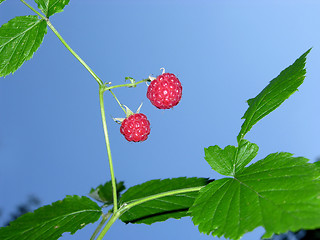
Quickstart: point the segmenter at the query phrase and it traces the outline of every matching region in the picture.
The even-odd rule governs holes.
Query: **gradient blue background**
[[[119,127],[110,117],[124,117],[123,113],[111,96],[106,93],[105,100],[116,177],[128,187],[153,179],[186,176],[221,178],[204,160],[204,147],[217,144],[222,147],[236,143],[236,137],[243,121],[241,117],[247,108],[246,100],[255,96],[278,74],[309,48],[314,47],[307,59],[307,78],[297,92],[277,110],[262,120],[247,134],[246,139],[259,145],[260,149],[257,160],[277,151],[286,151],[315,160],[320,156],[319,144],[320,90],[320,5],[319,1],[270,1],[194,1],[179,1],[71,0],[64,12],[50,17],[53,24],[73,49],[82,57],[103,80],[121,84],[127,75],[141,80],[152,74],[156,76],[160,74],[160,66],[176,74],[183,84],[183,98],[179,105],[172,110],[159,110],[152,106],[146,97],[146,87],[143,83],[134,89],[118,89],[114,91],[122,103],[134,110],[143,102],[142,112],[147,114],[152,126],[150,138],[144,143],[128,143],[119,132]],[[97,83],[67,50],[49,29],[43,44],[31,60],[27,62],[14,74],[0,80],[0,208],[4,211],[0,223],[30,194],[36,195],[45,205],[73,194],[86,195],[90,189],[110,179],[99,107]],[[126,225],[118,220],[107,234],[106,239],[118,240],[127,239],[156,240],[191,239],[218,239],[200,233],[188,217],[180,221],[172,220],[151,225]],[[0,25],[16,16],[34,14],[19,1],[6,0],[0,7]],[[63,239],[89,239],[96,226],[91,224],[74,235],[64,234]],[[261,228],[243,236],[244,240],[259,239],[265,230]]]

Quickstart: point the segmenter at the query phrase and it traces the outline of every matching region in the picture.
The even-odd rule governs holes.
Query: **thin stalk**
[[[112,89],[122,87],[137,87],[135,86],[141,83],[148,82],[151,80],[149,79],[144,79],[138,82],[125,84],[124,84],[107,87],[104,87],[103,91],[111,90]]]
[[[113,96],[119,105],[125,113],[126,115],[126,110],[125,110],[120,102],[115,95],[110,89],[109,91]]]
[[[19,0],[23,3],[29,8],[43,19],[46,20],[47,24],[50,28],[63,44],[71,53],[89,72],[94,78],[98,83],[100,87],[101,85],[102,87],[103,83],[102,81],[91,69],[74,51],[66,42],[54,27],[49,20],[49,19],[44,16],[37,11],[31,6],[24,1],[25,0]]]
[[[90,240],[94,240],[96,236],[97,236],[101,229],[104,225],[107,220],[108,220],[112,213],[110,210],[108,213],[104,215],[103,213],[102,221],[101,221],[91,237]]]
[[[187,188],[169,191],[153,195],[139,199],[133,201],[125,204],[119,209],[120,215],[122,214],[131,208],[135,206],[139,205],[148,201],[154,200],[160,198],[174,195],[184,193],[199,191],[200,189],[204,187],[205,186],[199,186],[197,187]]]
[[[113,213],[115,214],[117,211],[118,210],[117,205],[117,194],[116,183],[113,166],[111,152],[110,143],[107,128],[105,113],[104,101],[103,97],[103,93],[104,93],[101,86],[100,85],[99,91],[99,95],[100,105],[101,115],[103,127],[105,138],[106,145],[109,163],[110,169],[111,178],[113,193]]]
[[[116,213],[113,214],[113,215],[100,233],[97,239],[98,240],[102,240],[104,236],[113,224],[120,216],[131,208],[135,206],[139,205],[148,201],[154,200],[160,198],[174,195],[184,193],[199,191],[200,189],[204,187],[205,186],[201,186],[197,187],[187,188],[182,189],[174,190],[161,193],[142,198],[140,199],[134,200],[131,202],[123,204]]]
[[[113,224],[120,216],[121,215],[117,212],[118,213],[113,214],[109,221],[108,222],[100,233],[96,240],[102,240],[105,235],[110,228]]]
[[[77,55],[74,51],[66,42],[58,32],[53,26],[49,20],[47,20],[47,23],[50,28],[59,39],[62,43],[71,53],[89,72],[92,75],[99,85],[100,86],[104,85],[103,84],[102,80],[98,77],[84,61]]]
[[[40,13],[37,11],[31,6],[23,0],[19,0],[23,3],[34,12],[43,19],[47,21],[48,19]]]

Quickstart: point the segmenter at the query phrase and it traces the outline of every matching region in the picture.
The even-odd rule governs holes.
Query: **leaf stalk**
[[[200,191],[200,189],[204,187],[205,186],[200,186],[196,187],[188,188],[174,190],[161,193],[142,198],[126,203],[123,204],[112,216],[108,222],[100,233],[97,239],[98,240],[102,240],[104,236],[113,224],[120,216],[131,208],[138,205],[142,204],[146,202],[160,198],[174,195],[179,194],[191,192]]]
[[[44,16],[37,11],[31,6],[23,0],[19,0],[24,4],[39,16],[47,22],[47,24],[49,27],[59,39],[62,43],[70,52],[89,72],[92,75],[99,85],[100,86],[104,85],[103,84],[102,80],[94,73],[90,67],[86,64],[84,60],[82,60],[78,54],[69,46],[59,33],[54,27],[51,23],[48,18]]]
[[[107,214],[103,214],[102,217],[102,219],[98,226],[91,237],[90,240],[94,240],[95,238],[98,234],[105,223],[109,218],[111,216],[112,212],[110,210]]]
[[[47,18],[40,13],[36,10],[30,5],[23,0],[19,0],[24,4],[39,16],[43,19],[47,21],[49,19]]]
[[[74,51],[66,42],[54,27],[48,19],[47,22],[47,23],[49,27],[59,39],[62,43],[70,52],[89,72],[92,75],[99,85],[100,86],[104,85],[103,84],[102,80],[94,73],[90,67],[86,64],[84,60],[82,60],[78,54],[74,52]]]

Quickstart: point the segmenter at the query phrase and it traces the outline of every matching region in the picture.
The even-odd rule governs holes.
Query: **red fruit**
[[[156,78],[157,79],[152,80],[148,88],[147,94],[147,98],[150,100],[153,105],[160,109],[169,109],[177,105],[181,99],[182,95],[182,88],[181,84],[179,80],[174,74],[168,73],[164,73],[160,75]]]
[[[141,113],[136,113],[132,115],[131,115],[125,119],[123,121],[120,128],[120,131],[128,141],[138,142],[143,141],[147,139],[149,134],[150,134],[150,123],[145,115]]]

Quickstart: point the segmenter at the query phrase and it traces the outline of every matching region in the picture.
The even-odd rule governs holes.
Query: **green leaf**
[[[68,4],[70,0],[35,0],[35,1],[38,5],[38,7],[48,18],[54,14],[57,13],[62,12],[64,7]]]
[[[134,78],[130,77],[125,77],[125,81],[129,80],[131,84],[134,84],[136,82]]]
[[[320,179],[320,161],[317,161],[313,163],[318,170],[318,179]]]
[[[38,16],[20,16],[11,20],[7,23],[1,26],[0,31],[0,77],[5,76],[16,71],[24,62],[32,58],[33,54],[40,46],[47,31],[47,26],[46,21],[38,19]]]
[[[238,142],[244,137],[247,132],[249,132],[253,125],[278,107],[292,94],[296,91],[298,87],[302,84],[305,77],[306,72],[305,68],[306,56],[312,50],[310,49],[306,52],[299,58],[290,66],[284,70],[274,79],[254,98],[247,100],[249,107],[242,118],[245,119],[244,123],[242,124],[240,132],[237,138]]]
[[[289,231],[296,231],[300,229],[312,229],[320,227],[320,181],[316,179],[319,175],[319,171],[316,165],[307,163],[307,159],[300,157],[293,158],[291,153],[274,153],[244,169],[240,174],[236,174],[235,178],[224,178],[213,182],[201,189],[199,195],[190,210],[194,224],[199,226],[199,231],[205,233],[232,239],[238,239],[247,232],[251,231],[259,226],[263,226],[266,231],[263,237],[271,237],[273,233],[283,233]]]
[[[99,185],[96,189],[92,188],[89,194],[89,196],[93,198],[98,201],[105,203],[105,205],[109,205],[113,203],[113,194],[112,183],[110,180],[103,185]],[[117,192],[117,197],[119,200],[120,192],[121,192],[124,190],[125,190],[124,182],[122,181],[116,184]]]
[[[0,239],[5,240],[19,240],[42,239],[51,240],[61,238],[62,233],[69,232],[73,234],[78,230],[90,223],[96,222],[100,217],[102,213],[101,209],[97,204],[86,197],[72,196],[67,196],[65,199],[55,202],[51,205],[44,206],[36,210],[32,213],[28,213],[11,222],[9,226],[0,228]]]
[[[214,170],[218,172],[223,175],[229,176],[233,176],[240,171],[256,156],[259,149],[257,145],[246,140],[241,140],[239,147],[232,146],[228,146],[223,149],[216,145],[214,146],[210,146],[209,148],[205,148],[205,158],[206,160],[212,168]]]
[[[183,193],[151,200],[131,208],[123,214],[120,218],[124,223],[140,223],[151,224],[155,222],[165,221],[169,218],[179,219],[182,217],[188,216],[188,209],[193,203],[198,194],[198,190],[193,192]],[[181,189],[205,186],[208,184],[209,180],[205,178],[192,178],[180,177],[180,178],[157,180],[152,180],[142,184],[130,188],[122,195],[121,202],[122,204],[153,195],[170,191]]]
[[[0,0],[0,4],[5,1],[6,0]]]

